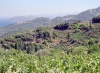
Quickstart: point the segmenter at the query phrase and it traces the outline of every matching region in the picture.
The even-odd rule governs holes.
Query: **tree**
[[[97,16],[92,19],[92,23],[100,23],[100,15]]]
[[[47,31],[46,30],[43,34],[43,38],[46,39],[50,37],[50,33]]]
[[[45,45],[41,44],[34,44],[35,49],[34,47],[35,51],[36,53],[37,51],[45,49]]]
[[[90,40],[88,43],[89,49],[91,46],[92,44],[93,46],[93,41]]]
[[[20,43],[15,43],[15,49],[18,49],[16,50],[20,49],[19,44]]]
[[[49,45],[48,41],[46,39],[43,44],[47,46]]]
[[[35,46],[31,43],[27,46],[27,53],[31,53],[30,54],[34,53]]]
[[[50,33],[47,29],[43,28],[45,29],[41,28],[37,28],[36,33],[37,40],[39,38],[46,39],[50,37]]]
[[[90,20],[89,24],[91,25],[89,26],[91,30],[92,26],[92,22]]]
[[[81,25],[80,24],[79,29],[84,31],[87,32],[89,30],[88,27],[85,26],[85,25]]]
[[[70,37],[70,33],[68,32],[67,37],[69,43]]]
[[[53,32],[53,37],[54,39],[59,36],[59,33],[55,32]]]
[[[59,30],[64,30],[68,29],[69,25],[68,24],[70,23],[66,23],[64,24],[56,25],[54,28],[54,29]]]

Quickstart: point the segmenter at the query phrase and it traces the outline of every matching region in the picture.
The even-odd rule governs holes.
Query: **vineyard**
[[[70,55],[64,54],[66,53],[60,50],[51,50],[52,53],[48,56],[42,56],[40,57],[32,55],[27,54],[24,52],[16,50],[10,50],[5,52],[4,51],[0,52],[0,73],[99,73],[100,71],[100,58],[99,53],[95,53],[87,55],[74,55],[68,54]]]

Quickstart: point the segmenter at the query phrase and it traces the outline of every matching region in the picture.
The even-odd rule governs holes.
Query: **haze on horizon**
[[[84,11],[88,9],[96,8],[100,6],[100,1],[98,0],[0,0],[0,18],[8,17],[19,16],[25,16],[34,15],[38,15],[45,14],[43,15],[47,14],[45,15],[52,14],[71,14]]]

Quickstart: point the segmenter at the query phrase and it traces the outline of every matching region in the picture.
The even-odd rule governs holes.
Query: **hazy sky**
[[[83,11],[89,9],[96,8],[100,6],[100,0],[0,0],[0,18],[3,17],[9,17],[16,16],[31,15],[46,14],[61,14],[65,13],[68,14],[66,13],[70,14]]]

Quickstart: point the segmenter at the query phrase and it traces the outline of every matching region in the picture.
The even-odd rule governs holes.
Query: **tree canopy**
[[[56,25],[54,28],[54,29],[59,30],[66,30],[67,29],[69,25],[68,24],[70,23],[66,23],[64,24]]]
[[[92,19],[92,23],[100,23],[100,15],[97,16]]]

